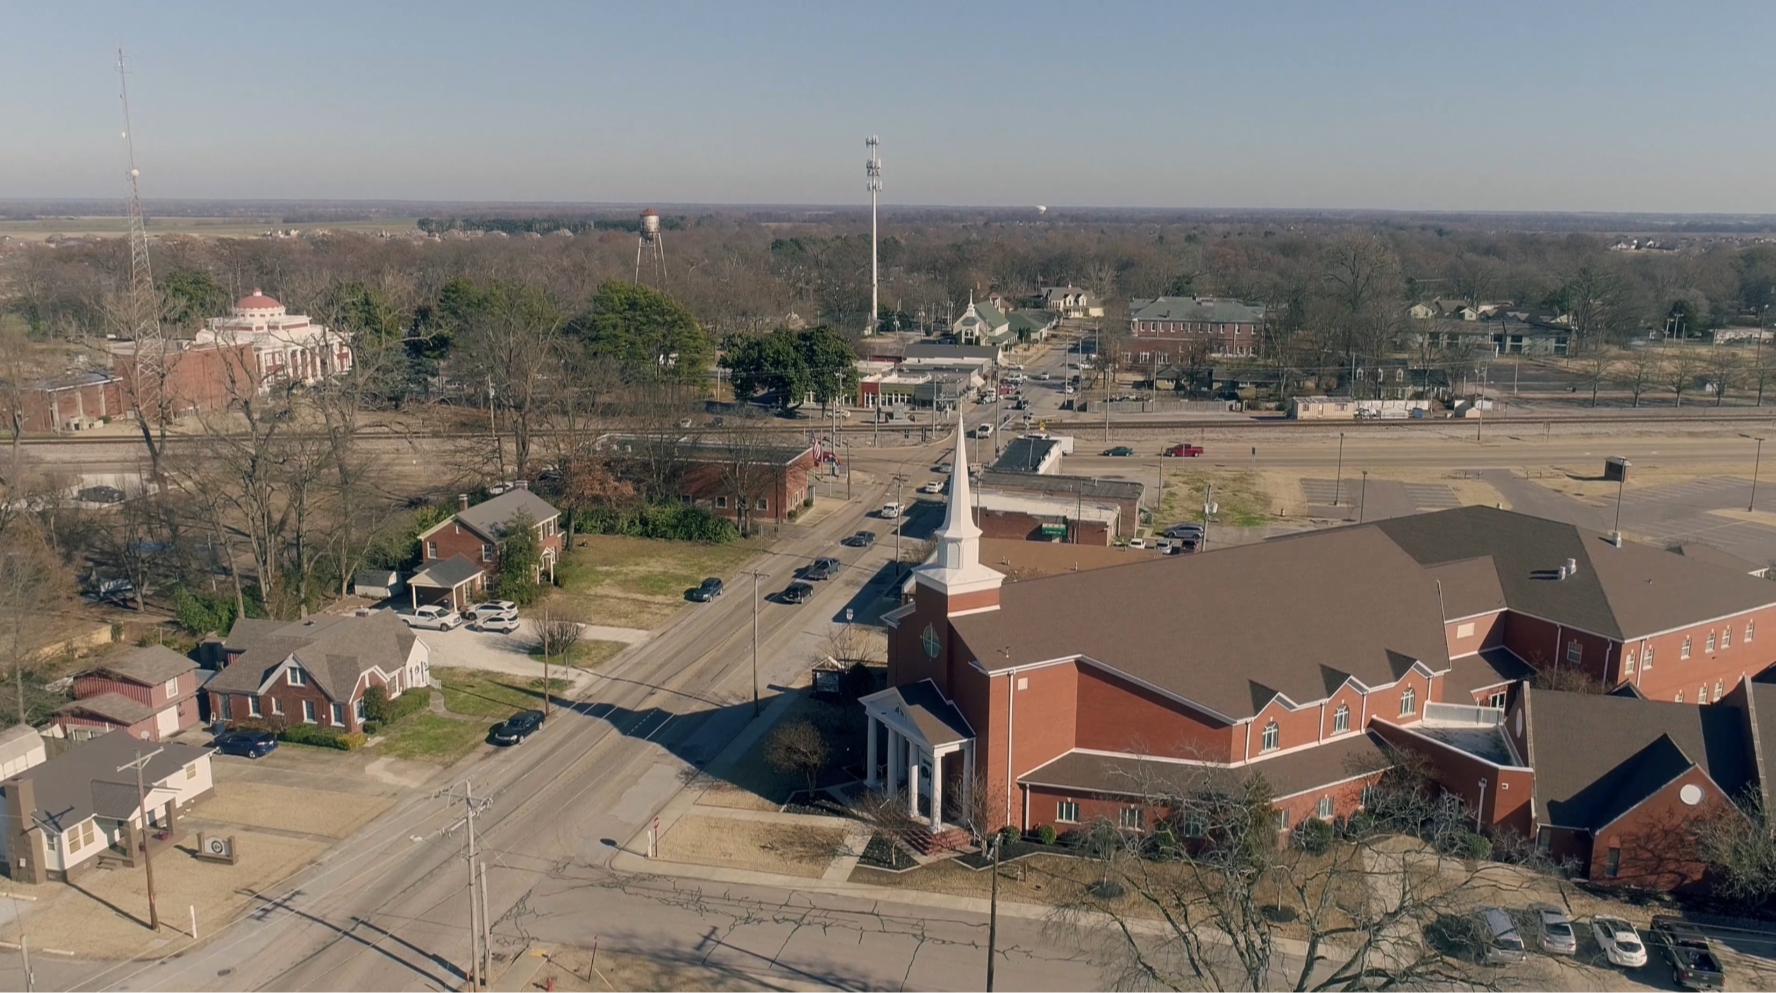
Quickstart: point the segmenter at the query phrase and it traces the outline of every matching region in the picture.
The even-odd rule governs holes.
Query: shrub
[[[802,506],[805,508],[812,508],[815,502],[813,497],[806,497]]]
[[[1021,840],[1022,832],[1016,826],[1008,824],[1000,829],[998,833],[999,838],[1002,845],[1012,843]]]
[[[374,721],[383,726],[393,724],[410,715],[429,708],[430,702],[430,691],[424,687],[417,687],[409,690],[393,700],[389,699],[385,689],[380,686],[372,686],[365,692],[364,701],[365,716],[367,721]]]
[[[279,734],[279,738],[286,742],[347,751],[355,751],[365,744],[366,738],[364,734],[355,732],[349,733],[331,728],[323,728],[307,724],[297,724],[286,728]]]
[[[739,530],[734,523],[702,507],[672,501],[642,505],[634,509],[590,508],[574,512],[575,530],[582,533],[619,535],[654,539],[725,543],[739,538]]]
[[[235,619],[236,605],[232,596],[198,593],[181,587],[176,591],[174,603],[175,613],[182,629],[199,636],[212,632],[225,633],[230,630]]]
[[[1055,829],[1049,825],[1041,825],[1036,830],[1035,834],[1038,842],[1044,845],[1052,845],[1056,843],[1058,835]]]
[[[373,736],[381,732],[382,726],[377,720],[366,719],[362,725],[363,732],[367,736]]]
[[[1330,849],[1334,833],[1332,825],[1325,820],[1311,819],[1300,824],[1293,833],[1292,841],[1298,849],[1313,855],[1321,855]]]
[[[1492,844],[1487,838],[1482,835],[1470,832],[1461,837],[1458,843],[1458,853],[1464,857],[1475,860],[1486,860],[1491,856]]]

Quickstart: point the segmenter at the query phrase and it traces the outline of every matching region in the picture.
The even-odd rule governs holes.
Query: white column
[[[872,716],[866,714],[867,728],[866,767],[866,785],[873,790],[878,785],[877,762],[877,720]]]
[[[973,744],[971,740],[962,744],[962,757],[963,765],[961,785],[962,793],[962,803],[964,810],[971,817],[973,812],[972,803],[973,775],[974,777]]]
[[[935,836],[941,829],[942,819],[942,791],[943,783],[942,756],[934,752],[933,759],[933,772],[931,786],[931,802],[930,829]]]
[[[916,820],[918,816],[918,802],[920,769],[916,744],[910,739],[906,739],[905,760],[907,768],[908,810],[909,816]]]
[[[904,749],[899,734],[895,729],[884,724],[887,737],[887,776],[886,791],[889,796],[896,795],[900,786],[902,762],[904,758]]]

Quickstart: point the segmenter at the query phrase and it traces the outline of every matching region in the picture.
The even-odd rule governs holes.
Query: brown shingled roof
[[[1232,719],[1252,716],[1278,691],[1299,704],[1327,696],[1321,665],[1374,686],[1395,682],[1416,658],[1434,672],[1448,669],[1447,650],[1433,587],[1415,563],[1382,533],[1369,529],[1343,529],[1318,533],[1309,540],[1264,543],[1009,584],[1002,588],[1000,609],[955,617],[950,623],[989,671],[1079,654]]]
[[[1262,773],[1277,798],[1296,795],[1386,768],[1392,764],[1384,743],[1367,731],[1256,762],[1233,766],[1168,761],[1158,758],[1072,750],[1019,777],[1018,783],[1077,790],[1083,793],[1103,793],[1129,796],[1184,791],[1207,786],[1213,778],[1230,776],[1240,780]]]
[[[93,671],[110,673],[146,686],[156,686],[197,668],[197,664],[188,658],[161,645],[151,645],[132,648],[102,661]]]
[[[272,671],[293,655],[329,699],[342,702],[352,699],[353,690],[363,673],[374,666],[391,673],[404,665],[416,637],[393,611],[378,610],[364,617],[321,615],[284,625],[266,634],[256,630],[248,651],[207,683],[206,690],[239,693],[254,693]],[[235,641],[231,630],[229,642]]]
[[[134,699],[115,692],[108,692],[74,701],[58,709],[57,713],[71,714],[83,712],[110,722],[127,726],[149,719],[156,713],[151,707]]]

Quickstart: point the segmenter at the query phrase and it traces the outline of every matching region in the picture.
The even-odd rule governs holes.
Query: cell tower
[[[131,402],[149,452],[153,474],[158,481],[161,477],[160,459],[171,409],[164,387],[166,375],[166,344],[160,319],[160,307],[151,272],[144,213],[139,192],[139,173],[133,155],[133,136],[127,92],[127,60],[120,48],[116,67],[120,81],[120,98],[125,124],[123,135],[128,159],[127,184],[128,193],[127,206],[131,263],[130,282],[124,305],[134,351],[130,385]],[[144,383],[156,384],[151,390],[155,416],[151,418],[142,401]]]
[[[879,286],[877,232],[877,197],[882,188],[882,166],[879,154],[879,137],[872,135],[866,138],[866,147],[871,155],[866,162],[867,185],[872,199],[871,261],[872,298],[871,307],[863,334],[867,337],[875,332],[879,319]]]
[[[635,283],[640,283],[644,257],[654,273],[655,288],[664,291],[666,284],[666,274],[659,214],[651,208],[642,210],[639,220]]]

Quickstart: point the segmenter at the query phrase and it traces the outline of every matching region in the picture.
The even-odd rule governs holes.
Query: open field
[[[502,721],[521,709],[541,709],[543,680],[482,670],[451,668],[432,669],[432,675],[442,688],[446,708],[453,713]],[[565,679],[551,678],[551,689],[558,700],[573,685]]]
[[[818,879],[843,847],[845,828],[757,821],[725,817],[690,814],[680,818],[658,841],[661,860],[720,866]]]
[[[414,230],[416,218],[395,218],[317,222],[285,223],[275,216],[258,219],[236,217],[220,218],[187,217],[159,218],[150,216],[146,222],[149,236],[176,235],[212,238],[255,238],[272,229],[305,231],[404,232]],[[23,241],[43,241],[54,235],[66,237],[124,237],[128,230],[128,220],[122,216],[79,216],[0,221],[0,235],[8,235]]]
[[[387,732],[383,740],[375,747],[388,757],[450,766],[471,752],[484,741],[493,722],[457,719],[428,712],[408,716]]]
[[[656,629],[685,605],[684,591],[710,576],[720,576],[734,586],[733,571],[769,547],[763,539],[748,539],[720,545],[600,535],[575,537],[573,550],[562,559],[557,572],[559,587],[551,596],[565,600],[574,617],[589,624]]]

